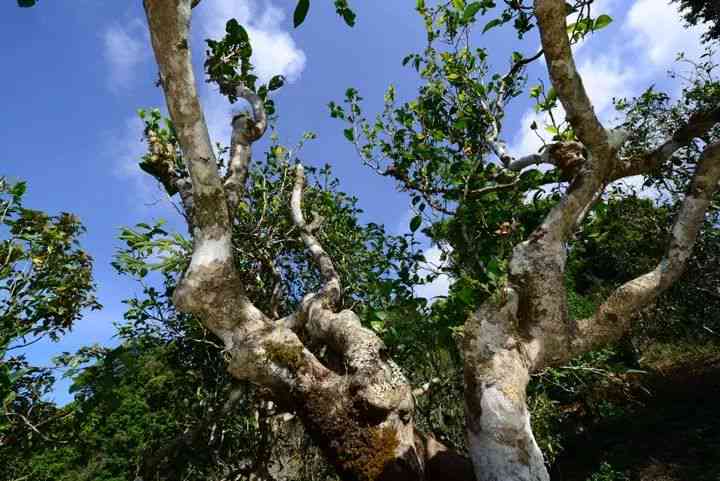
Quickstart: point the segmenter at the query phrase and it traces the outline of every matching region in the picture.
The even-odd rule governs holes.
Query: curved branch
[[[301,237],[305,245],[319,269],[322,276],[325,282],[324,286],[318,294],[324,298],[330,305],[334,305],[340,300],[341,292],[341,286],[339,277],[331,259],[318,240],[313,233],[319,226],[322,220],[317,214],[311,224],[306,223],[302,210],[302,195],[305,183],[304,167],[298,163],[295,168],[296,172],[296,177],[291,199],[291,211],[294,224],[300,231]]]
[[[238,205],[243,193],[251,160],[251,144],[260,139],[267,129],[267,116],[262,99],[254,92],[241,84],[237,89],[237,96],[244,99],[250,104],[252,111],[252,119],[243,112],[232,119],[232,132],[230,146],[230,158],[226,177],[224,181],[224,185],[228,200],[230,211],[234,212]]]
[[[720,123],[720,107],[711,110],[693,113],[689,118],[687,122],[675,131],[672,136],[652,151],[639,158],[621,159],[611,177],[613,181],[626,177],[645,174],[656,169],[666,162],[680,149],[688,146],[694,139],[702,137],[708,133],[716,124]]]
[[[496,98],[494,104],[496,110],[494,113],[488,104],[481,98],[479,100],[484,110],[491,114],[492,118],[491,126],[492,130],[491,134],[486,137],[486,141],[491,149],[507,168],[514,159],[507,150],[505,143],[499,140],[500,128],[500,118],[499,114],[504,107],[508,94],[508,88],[512,81],[522,70],[526,66],[541,57],[545,53],[541,50],[529,58],[523,58],[514,63],[506,75],[501,78],[499,91]],[[531,165],[538,162],[531,162],[526,165]],[[526,156],[529,158],[535,156]]]
[[[667,253],[655,269],[626,283],[615,290],[599,308],[596,314],[591,318],[578,321],[578,334],[573,343],[573,355],[588,351],[597,346],[620,338],[628,329],[633,315],[657,297],[682,275],[714,195],[718,190],[720,179],[720,141],[706,147],[698,163],[696,173],[683,202],[672,231]]]
[[[500,159],[504,161],[507,168],[512,171],[518,172],[529,166],[547,163],[551,163],[551,160],[548,154],[549,152],[546,148],[542,153],[526,155],[517,159],[506,153],[504,158]]]
[[[245,129],[245,134],[249,142],[253,142],[259,140],[264,134],[268,126],[268,122],[263,100],[261,99],[259,95],[242,84],[236,90],[238,98],[242,98],[248,102],[251,108],[253,116],[252,120],[248,122],[248,124]]]

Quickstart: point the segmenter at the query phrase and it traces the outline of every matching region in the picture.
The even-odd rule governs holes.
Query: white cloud
[[[633,95],[633,85],[638,75],[633,66],[621,61],[619,53],[593,57],[581,60],[578,69],[583,81],[586,90],[601,121],[608,121],[614,112],[612,99]]]
[[[637,0],[633,5],[627,15],[625,25],[631,29],[633,35],[631,41],[635,48],[635,52],[642,61],[649,60],[654,67],[666,68],[670,67],[678,52],[685,52],[688,57],[694,58],[698,57],[702,50],[699,38],[704,31],[703,27],[686,27],[677,9],[677,4],[671,4],[666,0]]]
[[[104,55],[110,69],[109,86],[115,90],[129,87],[135,76],[137,66],[150,58],[149,41],[145,24],[138,19],[134,19],[123,26],[115,24],[108,27],[103,33]]]
[[[518,157],[532,154],[538,152],[543,143],[538,134],[542,134],[544,130],[544,125],[548,123],[548,116],[544,113],[537,113],[533,108],[526,110],[521,119],[519,127],[516,134],[510,143],[509,148],[511,155]],[[530,127],[535,122],[538,127],[538,131],[533,131]]]

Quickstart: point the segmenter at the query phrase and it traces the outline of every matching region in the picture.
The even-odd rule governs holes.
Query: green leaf
[[[420,215],[413,217],[409,225],[411,232],[416,232],[422,224],[422,219]]]
[[[491,29],[500,25],[503,23],[501,19],[495,19],[487,23],[483,29],[482,33],[484,33]]]
[[[310,0],[299,0],[294,12],[293,18],[294,24],[295,29],[302,24],[306,17],[309,10],[310,4]]]
[[[370,325],[373,331],[374,331],[381,334],[385,331],[385,324],[383,321],[379,320],[372,320],[374,321],[370,321]]]
[[[14,197],[18,198],[22,197],[25,193],[27,189],[27,185],[26,182],[22,181],[18,182],[12,186],[10,192]]]
[[[609,15],[603,14],[596,18],[596,19],[593,26],[594,30],[599,30],[604,28],[611,24],[613,20]]]
[[[464,10],[465,6],[465,0],[452,0],[453,5],[456,9],[461,11]]]
[[[347,0],[335,0],[334,4],[336,8],[336,12],[340,15],[348,26],[353,27],[355,24],[356,15],[350,8],[348,4]]]
[[[37,2],[37,0],[17,0],[18,6],[24,8],[35,6]]]
[[[344,135],[350,142],[354,142],[354,134],[352,129],[350,128],[343,130]]]
[[[272,91],[276,90],[280,88],[284,85],[285,81],[285,77],[281,75],[277,75],[273,77],[272,77],[268,84],[268,90]]]
[[[463,14],[463,18],[466,22],[472,19],[482,7],[482,5],[478,0],[468,5],[465,9]]]

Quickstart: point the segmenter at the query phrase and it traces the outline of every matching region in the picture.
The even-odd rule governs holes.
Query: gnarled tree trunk
[[[484,305],[465,323],[465,359],[466,405],[468,441],[477,479],[481,481],[549,481],[542,455],[532,434],[526,401],[526,387],[531,373],[548,366],[555,366],[621,337],[629,330],[631,318],[681,276],[720,179],[720,143],[707,145],[697,165],[695,175],[674,225],[666,254],[655,269],[618,287],[589,319],[571,319],[568,313],[565,280],[566,244],[572,232],[609,183],[621,178],[649,172],[666,161],[678,150],[720,122],[720,109],[699,113],[654,151],[641,158],[625,159],[618,154],[627,137],[627,132],[606,130],[596,116],[575,66],[567,33],[565,1],[561,0],[536,0],[534,7],[551,82],[586,153],[564,197],[526,241],[516,246],[511,257],[509,283],[504,289]],[[531,161],[563,165],[561,156],[573,143],[560,143],[546,150],[544,156]],[[502,159],[508,168],[528,165],[526,159],[514,159],[506,155]]]
[[[180,191],[194,243],[192,259],[175,292],[174,301],[178,309],[196,316],[223,341],[230,373],[238,379],[250,381],[264,388],[276,403],[297,413],[308,430],[344,477],[361,480],[417,480],[426,478],[426,471],[447,475],[455,471],[458,480],[473,476],[468,461],[450,452],[434,440],[416,433],[413,421],[414,405],[410,385],[401,371],[385,354],[385,346],[375,333],[362,326],[355,312],[335,310],[341,293],[341,283],[331,260],[313,233],[314,225],[306,223],[302,207],[304,176],[302,166],[298,165],[291,206],[294,223],[325,281],[320,292],[307,294],[297,312],[285,318],[274,319],[259,310],[245,294],[231,252],[232,214],[245,187],[252,143],[263,135],[267,123],[262,104],[256,94],[240,85],[237,95],[248,100],[253,109],[253,119],[242,117],[234,120],[229,167],[223,177],[218,167],[198,97],[191,61],[189,30],[193,0],[145,0],[144,4],[167,105],[190,177],[190,186],[170,165],[152,169],[171,192]],[[341,371],[326,366],[308,349],[297,335],[301,334],[330,348],[341,358]]]
[[[240,86],[236,94],[251,103],[254,118],[234,120],[229,169],[220,174],[197,93],[191,64],[189,29],[193,0],[143,0],[168,108],[191,180],[184,180],[169,166],[154,169],[170,192],[180,192],[194,243],[192,259],[174,294],[176,308],[196,316],[223,341],[231,375],[263,387],[276,403],[296,412],[335,466],[349,479],[370,480],[473,479],[468,461],[414,430],[412,389],[406,378],[387,355],[382,341],[371,330],[364,328],[353,311],[336,311],[342,285],[332,262],[314,234],[315,224],[306,222],[302,206],[304,179],[302,166],[297,166],[291,208],[295,225],[325,281],[320,291],[307,294],[296,313],[278,320],[260,311],[247,296],[231,252],[232,215],[245,186],[252,143],[262,136],[268,123],[261,103],[254,93]],[[468,319],[464,334],[467,431],[475,478],[484,481],[545,481],[549,479],[542,455],[532,434],[525,392],[531,373],[546,366],[556,365],[624,334],[634,313],[671,284],[682,271],[720,177],[720,143],[706,146],[677,220],[667,254],[656,269],[618,288],[590,319],[574,320],[568,316],[564,279],[566,257],[565,242],[610,181],[651,170],[710,127],[689,124],[659,148],[640,159],[622,159],[618,153],[627,136],[623,131],[607,131],[597,118],[574,64],[567,34],[564,0],[535,0],[535,10],[551,81],[580,142],[557,143],[544,153],[513,160],[500,145],[497,128],[487,144],[511,171],[540,161],[563,166],[563,155],[581,156],[566,194],[529,238],[513,249],[508,284]],[[304,343],[298,333],[333,350],[341,359],[342,370],[325,365]],[[707,113],[714,122],[720,120],[719,111]]]

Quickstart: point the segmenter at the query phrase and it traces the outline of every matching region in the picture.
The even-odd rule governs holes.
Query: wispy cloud
[[[632,6],[626,17],[625,26],[631,33],[630,41],[634,50],[641,61],[650,63],[654,68],[667,69],[673,61],[678,52],[683,52],[692,58],[697,58],[702,52],[701,44],[699,39],[707,27],[700,26],[692,27],[686,27],[678,12],[677,4],[671,4],[666,0],[637,0]]]
[[[104,56],[110,69],[108,82],[110,89],[119,90],[129,88],[136,77],[136,70],[138,66],[150,58],[150,44],[145,24],[138,19],[134,19],[123,25],[113,23],[103,32]]]

